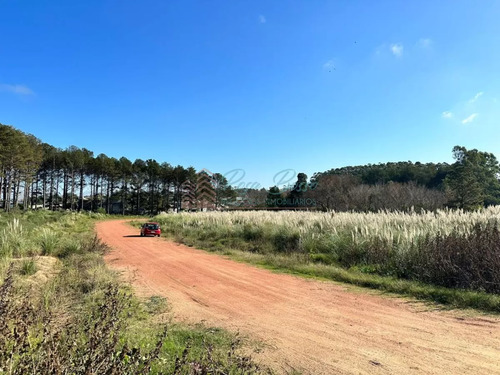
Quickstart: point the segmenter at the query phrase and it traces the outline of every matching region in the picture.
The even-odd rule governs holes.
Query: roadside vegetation
[[[447,304],[454,307],[469,307],[490,311],[500,312],[500,234],[499,227],[500,207],[492,206],[478,211],[440,210],[433,212],[384,212],[372,213],[328,212],[223,212],[185,213],[173,215],[158,215],[154,219],[162,225],[163,232],[181,242],[209,250],[218,251],[244,261],[278,270],[325,278]]]
[[[160,297],[152,297],[146,301],[141,301],[134,296],[128,286],[120,282],[116,274],[106,268],[102,256],[108,248],[93,235],[93,226],[96,220],[106,218],[99,214],[85,214],[39,211],[20,214],[0,214],[0,333],[0,374],[235,374],[267,372],[242,353],[242,347],[238,336],[219,329],[202,326],[184,326],[171,321],[168,312],[168,302]]]

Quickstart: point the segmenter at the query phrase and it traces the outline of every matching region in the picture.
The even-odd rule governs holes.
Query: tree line
[[[445,163],[420,163],[404,162],[373,164],[337,168],[314,174],[309,182],[305,173],[299,173],[294,186],[281,188],[272,186],[267,193],[266,203],[268,207],[285,208],[301,207],[327,210],[348,211],[408,210],[415,209],[433,210],[448,207],[472,210],[487,206],[500,204],[500,167],[495,155],[475,149],[469,150],[461,146],[455,146],[452,151],[455,162],[451,164]],[[251,192],[255,195],[259,192]]]
[[[197,182],[201,177],[193,167],[173,166],[166,162],[160,163],[153,159],[131,161],[124,156],[119,159],[102,154],[95,156],[92,151],[74,146],[63,149],[57,148],[41,141],[33,135],[27,134],[11,126],[0,124],[0,208],[9,211],[14,208],[30,209],[40,207],[51,209],[84,210],[126,214],[156,213],[170,209],[179,210],[186,206],[190,208],[196,207],[198,195],[208,195],[197,188]],[[232,191],[227,185],[227,180],[220,174],[213,174],[211,181],[213,188],[213,207],[221,205],[224,198],[232,195]]]
[[[303,208],[344,211],[352,210],[361,211],[425,209],[434,210],[445,206],[470,210],[486,206],[500,204],[500,169],[498,161],[493,154],[459,146],[452,150],[455,163],[419,163],[405,162],[372,164],[337,168],[314,174],[310,180],[304,173],[298,173],[295,185],[281,188],[274,186],[267,190],[243,189],[233,189],[222,174],[205,171],[197,172],[193,167],[173,166],[166,162],[160,163],[153,159],[131,161],[124,156],[119,159],[102,154],[95,156],[92,151],[74,146],[62,149],[50,145],[11,126],[0,124],[0,208],[9,212],[12,208],[30,209],[43,207],[49,209],[84,210],[126,214],[155,214],[162,211],[188,209],[218,209],[226,207]]]

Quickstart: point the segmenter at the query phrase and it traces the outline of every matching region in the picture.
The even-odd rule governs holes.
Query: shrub
[[[412,263],[408,264],[408,268],[411,272],[410,277],[419,280],[448,287],[459,288],[464,288],[495,293],[500,293],[500,233],[496,220],[486,224],[476,224],[470,234],[461,233],[457,230],[449,234],[438,234],[434,236],[427,236],[424,241],[421,241],[415,250],[416,255]]]
[[[82,246],[84,252],[96,253],[101,255],[109,251],[109,246],[101,241],[96,234],[94,236],[84,242]]]
[[[20,274],[23,275],[27,276],[35,274],[37,271],[37,267],[36,262],[34,258],[30,258],[28,259],[23,259],[20,266]]]
[[[299,233],[295,232],[289,232],[285,230],[278,230],[274,235],[272,239],[275,250],[279,253],[283,252],[285,253],[302,252],[303,250],[301,243],[301,237]]]
[[[42,255],[53,255],[55,252],[59,243],[59,235],[55,232],[47,228],[43,228],[39,238],[40,246],[42,251]]]
[[[251,241],[255,241],[263,239],[264,235],[264,231],[263,228],[255,225],[249,224],[244,224],[243,227],[242,236],[244,240]]]
[[[17,257],[27,255],[30,251],[30,241],[26,238],[25,234],[26,234],[23,226],[18,218],[14,218],[13,220],[8,222],[3,230],[2,230],[0,238],[0,256],[9,257],[15,256]]]
[[[164,312],[167,308],[167,301],[164,297],[154,295],[156,296],[151,296],[146,303],[146,310],[148,313],[153,315],[158,314]]]

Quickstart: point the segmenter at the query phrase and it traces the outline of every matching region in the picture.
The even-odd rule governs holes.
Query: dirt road
[[[309,280],[287,275],[276,274],[158,238],[140,238],[136,230],[123,221],[110,221],[97,224],[98,235],[114,249],[105,259],[115,269],[126,270],[134,274],[134,285],[140,293],[147,295],[161,295],[167,297],[177,318],[191,322],[203,321],[209,324],[240,331],[264,342],[267,346],[258,359],[271,364],[278,372],[287,373],[294,369],[313,374],[500,374],[500,317],[469,317],[457,312],[429,311],[419,304],[412,304],[399,299],[352,291],[333,283]]]

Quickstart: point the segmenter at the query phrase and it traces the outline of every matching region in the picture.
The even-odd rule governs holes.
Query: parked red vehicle
[[[147,222],[141,226],[141,229],[140,236],[146,236],[151,235],[160,237],[161,233],[161,229],[159,224],[155,222]]]

